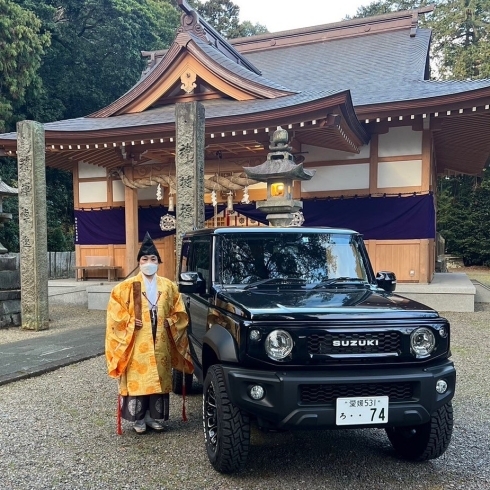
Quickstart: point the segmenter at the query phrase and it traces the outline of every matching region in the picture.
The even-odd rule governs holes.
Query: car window
[[[189,261],[187,270],[191,271],[198,272],[204,280],[207,288],[210,284],[211,271],[210,252],[210,237],[199,237],[199,239],[192,242]]]
[[[286,279],[300,278],[310,285],[338,277],[348,277],[366,280],[367,275],[359,248],[359,243],[355,235],[347,234],[305,233],[263,233],[259,234],[245,233],[241,234],[237,233],[220,237],[217,255],[219,281],[224,284],[248,284],[271,278],[282,278]]]

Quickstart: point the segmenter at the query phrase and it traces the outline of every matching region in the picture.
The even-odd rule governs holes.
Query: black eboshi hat
[[[147,255],[153,255],[157,256],[159,264],[160,263],[162,263],[159,253],[152,240],[148,232],[147,231],[143,240],[142,244],[137,256],[137,260],[139,261],[142,256]]]

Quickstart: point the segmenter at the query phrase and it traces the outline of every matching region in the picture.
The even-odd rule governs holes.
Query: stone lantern
[[[16,257],[7,254],[7,250],[0,242],[0,329],[17,326],[21,325],[21,302],[20,279],[20,273],[16,264]],[[6,222],[12,219],[12,215],[8,213],[4,213],[2,203],[4,197],[18,195],[18,190],[7,185],[0,178],[0,227]]]
[[[292,190],[294,180],[310,180],[315,172],[303,168],[303,164],[296,164],[291,153],[292,148],[288,144],[288,132],[279,126],[273,135],[266,162],[254,167],[243,169],[249,178],[267,183],[267,200],[258,202],[256,207],[267,214],[266,218],[272,226],[289,226],[294,217],[293,213],[299,211],[304,206],[301,201],[293,199]]]
[[[9,196],[18,195],[18,190],[9,186],[3,182],[0,177],[0,227],[2,227],[5,222],[12,219],[12,215],[8,213],[3,213],[3,198]],[[0,243],[0,254],[7,254],[7,249]]]

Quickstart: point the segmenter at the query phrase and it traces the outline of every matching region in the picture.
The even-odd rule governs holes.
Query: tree
[[[432,51],[432,58],[435,64],[437,77],[444,79],[477,79],[490,77],[490,0],[378,0],[365,7],[360,7],[357,11],[355,17],[364,17],[372,15],[383,14],[399,10],[418,8],[429,5],[435,5],[434,12],[421,21],[422,25],[432,29],[433,34]]]
[[[9,0],[0,0],[0,131],[2,131],[12,123],[16,106],[24,102],[27,88],[31,87],[33,94],[39,89],[40,83],[38,71],[45,48],[49,45],[50,39],[49,35],[41,32],[41,21],[32,13],[22,8]]]
[[[352,18],[366,17],[385,14],[402,10],[406,10],[423,7],[429,4],[433,4],[438,0],[433,1],[417,0],[377,0],[366,6],[362,6],[357,9],[356,13]],[[351,18],[349,15],[347,18]]]
[[[239,22],[240,7],[229,0],[209,0],[203,3],[199,0],[189,0],[189,4],[198,11],[201,16],[225,38],[230,39],[255,35],[268,32],[267,28],[259,23],[253,25],[250,21]]]
[[[238,25],[237,33],[232,33],[231,38],[248,37],[260,34],[264,34],[269,32],[266,26],[258,23],[253,24],[249,21],[245,21]]]
[[[477,79],[490,77],[490,0],[445,0],[440,2],[433,15],[430,24],[434,30],[434,39],[433,46],[434,52],[438,53],[440,61],[438,68],[441,78],[452,79]]]
[[[459,255],[462,254],[462,242],[469,231],[468,227],[469,223],[468,214],[476,181],[474,177],[461,175],[456,177],[449,178],[443,177],[438,180],[437,207],[437,231],[445,238],[445,248],[448,253]]]
[[[169,0],[0,0],[0,120],[4,84],[2,74],[13,75],[3,69],[4,65],[10,68],[10,50],[21,53],[14,61],[22,61],[29,68],[22,50],[14,42],[20,43],[16,38],[6,38],[5,31],[13,26],[28,34],[25,43],[28,48],[31,32],[21,27],[29,23],[40,40],[52,40],[51,45],[44,43],[45,51],[32,49],[31,74],[34,81],[26,87],[21,97],[14,99],[9,91],[5,97],[12,107],[6,130],[15,130],[15,122],[24,119],[33,119],[43,122],[86,115],[108,104],[119,97],[138,80],[145,63],[140,52],[145,49],[163,49],[170,45],[178,25],[179,14]],[[73,250],[73,194],[71,174],[55,169],[46,168],[47,199],[48,247],[51,251]],[[0,232],[0,240],[11,252],[19,251],[17,198],[5,199],[4,209],[13,214],[13,219]],[[0,177],[16,188],[17,162],[10,159],[0,159]],[[8,47],[3,53],[4,41]]]
[[[47,50],[39,73],[43,81],[43,93],[36,95],[32,94],[23,108],[22,116],[44,122],[60,119],[84,116],[110,103],[122,95],[138,80],[145,63],[141,56],[141,50],[163,49],[169,46],[178,25],[178,11],[168,0],[14,0],[35,12],[42,19],[44,31],[50,34],[52,41],[51,47]]]
[[[67,172],[51,168],[46,168],[46,200],[48,244],[48,251],[60,251],[73,250],[74,246],[74,224],[72,175]]]
[[[462,176],[439,179],[438,208],[438,220],[437,225],[438,231],[445,239],[447,252],[462,257],[465,265],[481,265],[490,266],[490,235],[488,231],[488,224],[490,220],[490,171],[484,171],[483,179],[470,176]]]
[[[46,168],[46,194],[48,251],[60,251],[73,250],[74,244],[73,238],[74,234],[73,191],[71,174],[57,169]],[[7,222],[4,227],[0,229],[0,241],[10,252],[19,252],[18,198],[13,196],[3,199],[3,206],[4,212],[12,214],[12,220]],[[17,187],[17,161],[12,158],[0,158],[0,178],[11,187]]]

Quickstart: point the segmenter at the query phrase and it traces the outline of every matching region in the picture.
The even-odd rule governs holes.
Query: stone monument
[[[22,328],[32,330],[43,330],[49,328],[48,303],[48,272],[46,198],[45,155],[45,141],[43,124],[33,121],[22,121],[17,123],[17,147],[18,171],[20,249],[21,301]]]
[[[21,325],[21,306],[20,273],[16,265],[16,258],[13,256],[9,256],[7,249],[0,242],[0,328],[5,328],[17,326]],[[0,179],[0,228],[6,222],[12,219],[12,215],[8,213],[3,213],[3,197],[13,196],[18,194],[18,190],[9,186]]]
[[[204,183],[205,131],[205,108],[200,102],[190,102],[188,103],[177,103],[175,109],[176,131],[176,197],[177,201],[176,212],[176,235],[177,265],[180,261],[180,251],[183,234],[194,229],[204,228],[205,217],[204,206]]]

